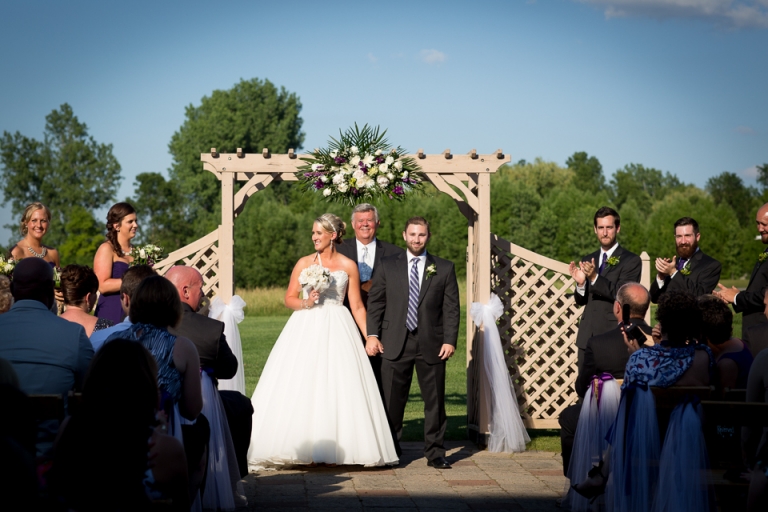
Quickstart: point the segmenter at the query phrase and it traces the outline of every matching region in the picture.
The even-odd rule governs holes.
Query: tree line
[[[703,189],[680,181],[674,174],[632,163],[618,169],[608,181],[597,157],[576,151],[563,165],[539,159],[502,166],[491,178],[492,231],[500,237],[554,259],[569,262],[595,250],[597,243],[592,229],[594,211],[606,204],[621,212],[620,243],[636,254],[646,250],[652,258],[674,255],[673,222],[681,216],[692,216],[700,223],[702,249],[723,263],[723,279],[748,276],[763,245],[755,239],[754,213],[768,198],[768,164],[758,165],[758,187],[747,186],[736,173],[724,172],[709,179]],[[138,241],[156,243],[171,252],[214,230],[220,222],[220,184],[214,175],[204,170],[198,156],[214,147],[224,154],[238,149],[257,154],[265,147],[278,154],[301,149],[306,134],[302,133],[301,103],[297,95],[264,79],[242,80],[229,90],[216,90],[197,105],[186,106],[184,122],[168,143],[173,162],[166,175],[153,171],[137,174],[133,195],[126,199],[137,208],[141,229]],[[45,243],[59,249],[63,263],[91,264],[97,247],[104,239],[104,221],[93,214],[115,202],[122,177],[120,165],[112,153],[112,144],[97,143],[67,103],[47,115],[43,141],[6,131],[0,139],[0,182],[6,203],[12,203],[14,234],[21,212],[29,202],[40,201],[52,208],[53,218]],[[306,194],[296,183],[276,182],[251,197],[235,223],[235,275],[237,287],[284,286],[296,259],[313,251],[310,236],[313,219],[330,210],[348,221],[351,207],[328,203],[318,194]],[[377,204],[381,218],[380,238],[404,246],[401,234],[407,217],[423,214],[433,225],[429,250],[456,263],[458,274],[465,275],[467,224],[452,199],[428,185],[423,195],[410,200]],[[15,234],[8,247],[19,238]]]

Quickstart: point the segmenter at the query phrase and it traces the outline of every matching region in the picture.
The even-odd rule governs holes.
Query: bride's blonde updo
[[[342,243],[342,238],[346,232],[346,225],[341,218],[331,213],[326,213],[315,219],[315,222],[319,224],[326,232],[333,233],[335,232],[337,236],[334,242],[338,244]]]

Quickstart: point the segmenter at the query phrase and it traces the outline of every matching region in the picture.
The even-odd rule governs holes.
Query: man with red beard
[[[721,272],[721,263],[702,252],[699,247],[700,233],[697,221],[689,217],[684,217],[677,220],[674,224],[676,255],[671,258],[657,258],[655,264],[657,271],[657,275],[650,289],[652,302],[657,303],[662,294],[671,291],[678,291],[687,292],[697,297],[702,295],[709,294],[716,288]]]

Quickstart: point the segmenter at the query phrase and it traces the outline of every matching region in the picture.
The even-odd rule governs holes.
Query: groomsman
[[[669,291],[678,291],[687,292],[697,297],[703,295],[712,293],[718,283],[721,271],[721,263],[702,252],[699,247],[700,234],[698,223],[693,218],[684,217],[677,220],[674,224],[676,255],[671,258],[657,258],[655,264],[658,273],[650,289],[652,302],[657,303],[661,295]]]
[[[738,313],[742,313],[742,336],[744,341],[749,342],[750,338],[750,328],[759,324],[768,322],[765,312],[766,307],[763,301],[768,287],[768,264],[765,263],[768,258],[768,249],[759,254],[752,271],[748,286],[745,291],[740,291],[735,287],[727,288],[719,283],[719,291],[714,293],[727,302],[733,304],[733,309]],[[763,244],[768,244],[768,202],[759,208],[756,217],[757,228]]]
[[[630,282],[639,282],[641,273],[641,260],[637,255],[620,247],[616,239],[620,229],[620,216],[613,208],[602,207],[594,214],[594,231],[600,244],[599,250],[584,257],[578,265],[572,261],[569,266],[569,272],[576,282],[576,291],[574,295],[575,303],[585,307],[579,325],[576,344],[578,348],[578,367],[580,373],[583,366],[585,351],[589,339],[614,328],[616,320],[613,314],[613,306],[616,299],[616,292],[624,284]]]
[[[405,408],[408,398],[415,365],[424,405],[425,453],[429,466],[444,470],[451,467],[445,456],[443,441],[447,425],[444,400],[446,361],[454,354],[457,341],[460,317],[459,292],[453,263],[426,252],[426,246],[430,237],[429,224],[423,217],[413,217],[407,221],[403,234],[408,250],[381,260],[374,277],[368,301],[366,352],[371,356],[381,354],[382,360],[381,373],[384,402],[398,455],[401,453],[400,443]]]
[[[357,262],[360,275],[361,295],[364,305],[367,305],[368,293],[371,287],[374,270],[383,258],[390,255],[404,253],[403,249],[392,244],[378,239],[376,233],[380,224],[378,212],[374,205],[362,203],[354,207],[351,218],[352,225],[355,235],[355,239],[347,239],[337,247],[338,252]],[[349,306],[345,298],[345,306]]]

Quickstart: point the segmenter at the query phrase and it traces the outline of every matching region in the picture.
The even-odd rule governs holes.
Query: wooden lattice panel
[[[219,230],[217,229],[200,239],[169,254],[167,258],[156,264],[154,268],[160,275],[164,275],[172,266],[177,265],[193,266],[202,274],[204,283],[203,289],[207,297],[211,298],[218,294],[219,272]]]
[[[497,321],[508,366],[525,424],[530,428],[558,428],[557,419],[562,410],[578,400],[573,386],[577,375],[577,355],[575,342],[581,310],[572,299],[574,281],[569,274],[566,264],[544,257],[492,235],[492,289],[505,306],[505,312]]]

